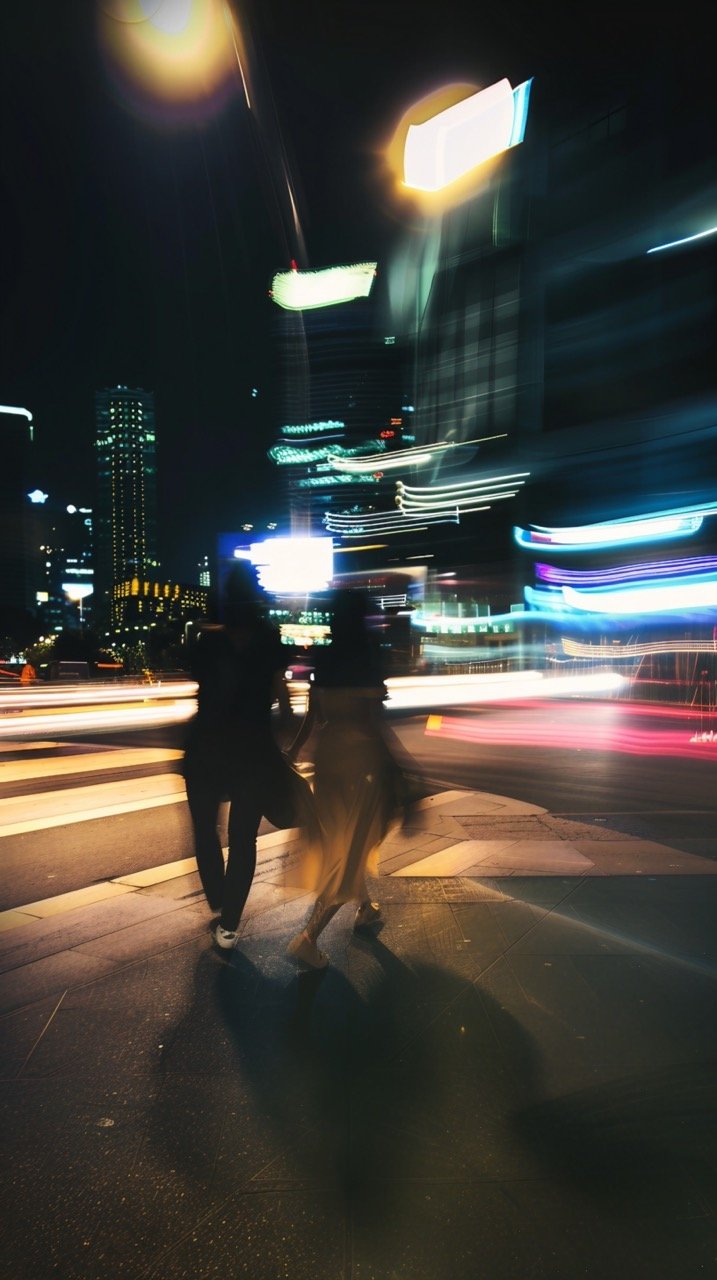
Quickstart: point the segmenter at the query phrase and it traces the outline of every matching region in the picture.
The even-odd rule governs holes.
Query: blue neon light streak
[[[645,252],[649,255],[676,247],[713,235],[717,233],[717,226],[701,232],[670,242],[650,248]]]
[[[530,78],[515,88],[513,92],[514,106],[514,115],[512,129],[508,146],[512,147],[522,142],[524,138],[528,112],[530,92],[534,78]]]
[[[555,547],[561,551],[597,550],[688,536],[698,531],[702,524],[704,516],[717,514],[717,504],[712,502],[625,518],[621,520],[600,522],[588,525],[560,528],[533,525],[529,530],[514,526],[514,538],[518,545],[526,549]]]

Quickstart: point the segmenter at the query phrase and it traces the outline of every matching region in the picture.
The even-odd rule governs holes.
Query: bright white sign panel
[[[285,309],[298,311],[314,309],[325,306],[338,304],[369,295],[376,274],[377,262],[368,262],[351,265],[334,267],[316,271],[300,271],[294,270],[277,273],[273,278],[271,291],[274,302]]]
[[[513,90],[507,78],[447,108],[423,123],[409,125],[404,150],[404,181],[407,186],[429,192],[438,191],[467,174],[474,168],[500,153],[523,141],[531,80],[527,81]]]
[[[283,595],[300,595],[328,589],[333,575],[333,540],[329,537],[289,537],[269,539],[252,544],[249,549],[251,561],[256,568],[259,581],[263,589],[272,594]]]

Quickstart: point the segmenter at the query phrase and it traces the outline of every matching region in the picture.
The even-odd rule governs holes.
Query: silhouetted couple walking
[[[247,565],[238,565],[229,577],[224,594],[221,625],[202,630],[194,646],[192,673],[198,684],[198,711],[189,729],[184,770],[199,875],[210,907],[222,912],[213,937],[224,951],[233,948],[255,871],[257,831],[263,814],[277,825],[295,825],[296,813],[283,820],[278,811],[289,812],[297,796],[290,794],[293,774],[275,739],[271,717],[272,706],[278,699],[283,726],[291,724],[291,711],[284,678],[285,654],[279,634],[266,618],[266,604]],[[292,762],[309,740],[315,742],[313,814],[303,813],[304,852],[299,879],[317,895],[306,926],[288,945],[286,954],[304,968],[322,968],[329,962],[316,941],[342,903],[357,902],[355,925],[363,928],[380,918],[380,907],[369,898],[366,875],[375,872],[376,850],[401,810],[404,773],[389,742],[383,707],[386,692],[378,647],[367,626],[367,601],[362,593],[342,589],[332,595],[331,645],[314,650],[316,663],[306,716],[286,756]],[[220,805],[229,799],[227,865],[225,870],[218,825]]]

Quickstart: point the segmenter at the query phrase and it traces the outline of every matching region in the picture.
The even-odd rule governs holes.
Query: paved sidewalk
[[[384,846],[376,892],[384,907],[384,925],[377,935],[352,933],[349,907],[338,913],[324,937],[332,965],[324,974],[300,976],[283,959],[283,946],[305,917],[310,899],[284,887],[284,871],[296,848],[293,832],[264,835],[240,948],[227,959],[216,954],[191,858],[0,914],[5,1226],[0,1261],[2,1280],[234,1277],[357,1280],[573,1280],[575,1276],[665,1279],[717,1276],[715,929],[717,863],[711,842],[676,840],[675,847],[602,821],[577,821],[504,797],[451,790],[426,798]]]

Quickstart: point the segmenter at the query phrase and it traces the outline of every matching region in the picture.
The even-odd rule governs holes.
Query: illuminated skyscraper
[[[158,566],[157,550],[156,443],[154,397],[152,392],[119,386],[96,392],[97,501],[96,508],[96,619],[101,624],[109,624],[112,591],[115,584],[136,578],[140,580],[156,579]]]

